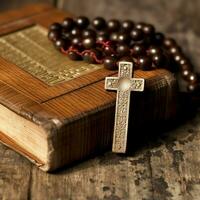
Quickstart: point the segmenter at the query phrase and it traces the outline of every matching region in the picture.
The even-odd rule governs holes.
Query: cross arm
[[[144,91],[145,80],[141,78],[133,78],[132,80],[131,78],[131,83],[130,90],[133,91]]]
[[[105,89],[108,90],[117,90],[118,88],[119,82],[119,78],[117,77],[106,77],[105,82]]]

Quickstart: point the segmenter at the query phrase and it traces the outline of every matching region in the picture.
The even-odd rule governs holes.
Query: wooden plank
[[[25,6],[19,10],[21,10],[21,12],[20,12],[17,10],[11,10],[3,12],[1,12],[0,17],[0,25],[12,22],[14,20],[25,18],[36,15],[43,12],[48,11],[54,8],[52,6],[47,4],[42,4],[43,3],[39,4],[33,4]],[[18,3],[22,1],[14,1],[20,5],[20,3]],[[5,2],[10,4],[10,1],[8,2],[9,1]]]
[[[7,1],[2,1],[0,9],[0,11],[4,11],[14,9],[18,9],[23,6],[23,7],[29,5],[27,4],[39,3],[37,4],[42,3],[40,4],[44,3],[48,3],[53,5],[55,3],[54,0],[11,0]]]

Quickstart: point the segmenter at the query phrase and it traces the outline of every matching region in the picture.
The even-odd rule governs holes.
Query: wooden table
[[[135,200],[166,200],[170,199],[183,200],[196,200],[200,199],[200,123],[200,112],[196,117],[174,128],[174,129],[159,136],[153,141],[139,147],[133,154],[126,157],[113,154],[109,152],[105,154],[68,168],[63,169],[53,174],[48,174],[41,171],[24,158],[6,147],[0,144],[0,199],[7,200],[17,199],[21,200],[26,199],[41,200],[39,199],[48,200],[62,199],[81,200],[99,200],[103,199],[108,200],[122,200],[126,199]]]
[[[74,166],[60,170],[53,174],[48,174],[41,171],[24,158],[6,147],[0,144],[0,199],[5,200],[25,200],[23,199],[44,200],[66,199],[73,200],[122,200],[126,199],[135,200],[200,200],[200,157],[200,114],[198,111],[195,117],[180,124],[168,131],[160,134],[150,140],[141,141],[135,141],[135,145],[139,143],[134,152],[127,156],[121,156],[113,154],[109,152]],[[198,64],[198,41],[198,37],[190,33],[186,33],[186,38],[191,41],[187,45],[194,45],[191,48],[194,54],[193,59]],[[185,33],[178,33],[179,42],[185,41]],[[14,19],[12,12],[7,19],[2,19],[10,21]]]

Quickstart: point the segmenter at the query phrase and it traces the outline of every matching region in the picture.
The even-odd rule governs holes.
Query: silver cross
[[[133,70],[133,63],[131,62],[119,62],[119,68],[118,77],[106,77],[105,82],[105,89],[108,90],[117,90],[116,106],[115,111],[115,122],[114,131],[113,142],[112,151],[118,153],[125,153],[126,151],[127,142],[128,124],[129,113],[130,101],[130,95],[131,91],[140,91],[140,92],[144,90],[144,79],[138,78],[132,78]]]

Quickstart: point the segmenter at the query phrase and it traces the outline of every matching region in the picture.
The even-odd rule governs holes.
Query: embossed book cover
[[[111,149],[114,124],[114,117],[116,97],[116,92],[109,92],[104,89],[105,77],[112,76],[117,76],[117,71],[110,71],[103,68],[102,65],[88,64],[83,61],[72,61],[64,55],[58,52],[49,41],[47,37],[47,29],[50,24],[55,21],[61,20],[67,15],[52,8],[47,11],[41,11],[39,13],[24,17],[23,12],[19,13],[9,21],[2,22],[0,28],[0,132],[0,141],[28,158],[43,170],[47,171],[51,171],[63,166],[82,160],[88,157]],[[135,77],[145,79],[145,89],[143,93],[138,93],[134,95],[134,100],[131,99],[131,105],[129,124],[130,128],[129,135],[135,135],[134,131],[147,122],[159,120],[166,120],[174,115],[175,107],[174,95],[176,88],[176,83],[172,74],[163,69],[153,70],[154,71],[143,72],[139,70],[135,70]],[[133,111],[135,117],[131,116]]]

